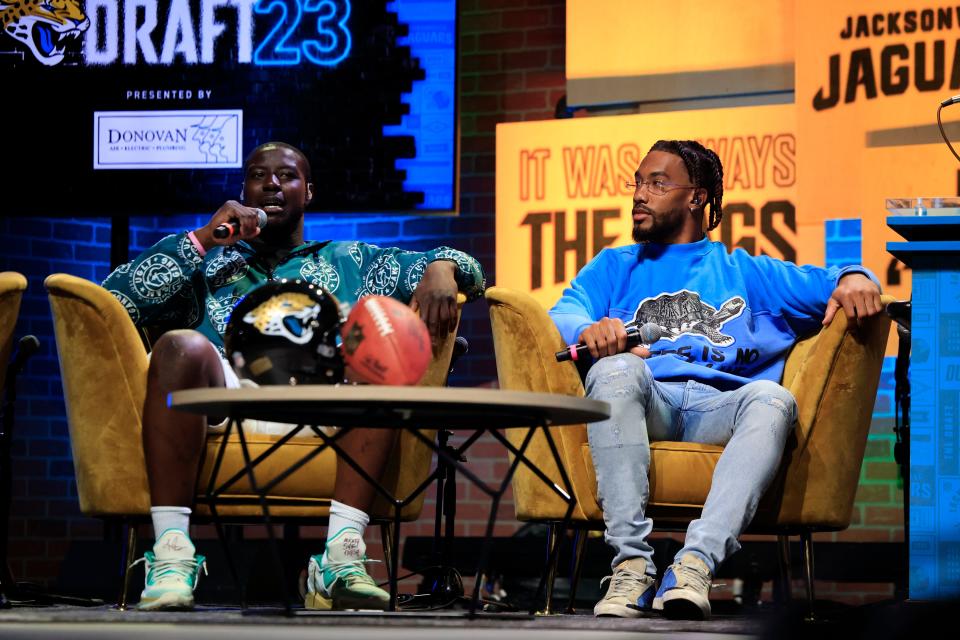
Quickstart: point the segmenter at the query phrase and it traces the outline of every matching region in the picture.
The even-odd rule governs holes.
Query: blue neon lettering
[[[318,40],[305,40],[302,44],[303,52],[307,59],[315,64],[325,66],[334,66],[347,57],[352,47],[351,35],[346,25],[351,9],[350,0],[305,0],[304,9],[305,13],[321,13],[317,18],[317,32]]]
[[[300,49],[286,45],[287,41],[300,22],[302,12],[299,0],[259,0],[254,6],[254,12],[261,15],[273,13],[275,9],[280,11],[280,17],[272,29],[256,49],[254,55],[254,64],[262,66],[284,66],[295,65],[300,62]],[[294,15],[293,19],[288,21],[292,9]],[[276,36],[284,28],[282,35]]]
[[[351,10],[350,0],[257,0],[253,11],[258,15],[278,14],[278,19],[263,41],[258,45],[254,53],[254,64],[262,66],[289,66],[299,64],[301,60],[301,52],[311,63],[321,66],[335,66],[349,55],[352,45],[352,39],[347,23]],[[305,39],[297,45],[294,34],[305,14],[316,17],[316,39]]]

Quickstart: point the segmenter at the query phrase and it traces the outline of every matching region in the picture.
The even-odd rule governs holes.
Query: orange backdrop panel
[[[794,132],[795,111],[792,105],[767,106],[502,124],[497,126],[496,207],[496,284],[532,293],[545,307],[552,306],[579,268],[604,247],[630,244],[632,190],[625,186],[651,145],[658,139],[697,139],[718,152],[725,167],[724,224],[711,235],[729,245],[800,262],[822,261],[822,225],[806,229],[797,223],[796,198],[797,141]]]
[[[567,79],[619,76],[639,76],[694,71],[708,71],[789,63],[794,61],[794,0],[714,0],[707,2],[689,0],[669,3],[640,2],[636,0],[568,0],[567,5]]]
[[[886,227],[885,198],[951,195],[957,193],[957,164],[940,138],[935,118],[938,101],[960,91],[960,12],[955,3],[931,2],[920,6],[908,1],[877,0],[854,2],[797,2],[797,30],[804,36],[797,39],[796,84],[797,132],[803,150],[798,156],[798,189],[805,220],[862,218],[863,262],[879,276],[887,292],[900,297],[909,297],[910,278],[885,250],[886,242],[901,239]],[[944,110],[945,125],[956,126],[960,108],[956,111]]]

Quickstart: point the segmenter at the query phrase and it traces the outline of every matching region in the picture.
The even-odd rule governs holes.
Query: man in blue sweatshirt
[[[780,385],[786,354],[799,337],[828,324],[839,310],[847,315],[850,328],[882,310],[877,279],[862,266],[825,269],[732,251],[706,237],[706,231],[720,224],[724,173],[718,155],[694,141],[658,141],[636,170],[633,199],[633,246],[605,249],[580,271],[550,313],[567,343],[585,343],[595,361],[585,380],[588,397],[611,403],[611,419],[589,425],[588,435],[606,527],[605,540],[616,551],[608,591],[595,608],[595,615],[635,617],[645,610],[662,610],[667,617],[705,619],[710,617],[709,591],[716,568],[739,548],[738,537],[753,518],[758,502],[775,475],[798,409],[791,393]],[[656,588],[652,546],[647,541],[654,523],[644,514],[649,494],[650,440],[685,441],[724,446],[701,517],[689,524],[684,545]],[[659,325],[661,338],[649,346],[628,347],[626,326]],[[746,348],[759,355],[746,363],[735,355]]]

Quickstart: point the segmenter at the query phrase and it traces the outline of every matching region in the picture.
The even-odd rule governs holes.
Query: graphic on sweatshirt
[[[745,300],[739,296],[731,297],[722,304],[719,310],[702,300],[698,294],[684,289],[673,293],[663,293],[655,297],[644,299],[638,306],[633,322],[640,326],[648,322],[656,323],[661,329],[661,338],[674,341],[685,334],[703,335],[710,343],[719,346],[728,346],[734,342],[734,338],[720,331],[725,323],[739,316],[747,306]]]

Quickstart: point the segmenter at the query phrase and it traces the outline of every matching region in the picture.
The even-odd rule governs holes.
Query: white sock
[[[326,566],[328,562],[336,563],[362,561],[365,556],[365,545],[363,539],[363,535],[365,528],[369,522],[369,517],[365,512],[334,500],[331,505],[325,550],[322,559],[322,566]],[[346,529],[351,529],[357,531],[358,535],[345,535],[336,537]]]
[[[332,538],[343,529],[347,527],[356,529],[362,537],[366,527],[369,523],[369,516],[363,511],[334,500],[331,503],[329,518],[327,541],[329,543]]]
[[[191,513],[191,509],[186,507],[172,506],[160,506],[158,507],[151,507],[151,515],[154,529],[155,539],[159,538],[163,533],[169,529],[178,529],[189,537],[189,518]]]

